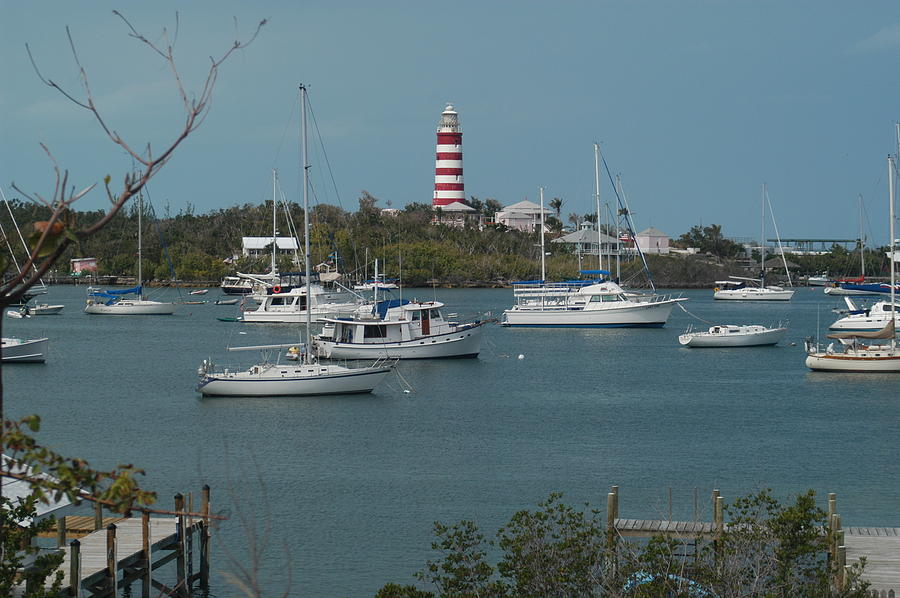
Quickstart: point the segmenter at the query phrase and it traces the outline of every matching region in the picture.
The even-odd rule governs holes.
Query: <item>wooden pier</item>
[[[900,527],[843,527],[836,505],[836,495],[831,492],[828,496],[827,527],[821,532],[830,536],[829,556],[836,572],[833,582],[837,588],[845,586],[849,569],[865,557],[866,563],[862,578],[869,583],[874,596],[894,598],[896,590],[900,588]],[[669,520],[629,519],[619,517],[619,486],[613,486],[607,497],[607,533],[610,546],[614,546],[618,538],[649,538],[662,535],[686,542],[708,541],[712,542],[728,528],[724,519],[724,500],[717,489],[711,492],[713,521],[675,521],[671,519],[671,492],[669,498]],[[698,510],[695,497],[695,515]]]
[[[197,517],[192,516],[193,500],[189,498],[186,510],[185,498],[181,494],[175,495],[175,516],[152,516],[145,512],[138,517],[116,518],[104,518],[98,507],[93,517],[62,517],[58,519],[56,534],[58,547],[64,552],[64,560],[60,569],[63,573],[62,596],[81,598],[117,597],[130,585],[140,582],[140,593],[134,592],[130,595],[146,598],[161,596],[187,597],[196,581],[204,591],[208,589],[210,549],[209,486],[203,486],[200,511]],[[175,561],[175,582],[168,585],[156,578],[155,571]],[[195,546],[199,553],[195,570],[194,550]],[[77,538],[67,543],[70,534]]]

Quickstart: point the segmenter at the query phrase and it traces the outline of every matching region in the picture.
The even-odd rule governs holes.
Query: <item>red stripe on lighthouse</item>
[[[435,168],[435,175],[463,175],[463,169],[461,168]]]
[[[440,145],[448,144],[457,145],[461,145],[461,141],[462,133],[437,133],[437,143]]]
[[[443,190],[445,191],[452,190],[456,190],[460,191],[464,190],[464,184],[458,183],[435,183],[435,191]]]
[[[436,153],[436,160],[461,160],[462,156],[461,152],[454,152],[452,153]]]

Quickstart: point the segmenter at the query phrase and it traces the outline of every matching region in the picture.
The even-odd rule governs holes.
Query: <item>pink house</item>
[[[90,257],[88,258],[76,258],[70,260],[70,271],[72,275],[79,275],[91,273],[96,273],[98,268],[97,263],[97,258]]]

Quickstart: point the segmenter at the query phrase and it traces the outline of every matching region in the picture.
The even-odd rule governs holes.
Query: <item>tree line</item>
[[[427,204],[413,203],[394,213],[382,213],[377,198],[364,190],[354,212],[324,203],[311,208],[311,258],[313,264],[329,263],[353,279],[372,272],[371,262],[379,257],[382,271],[412,287],[431,284],[476,285],[502,284],[509,281],[535,279],[540,276],[539,235],[469,217],[463,227],[434,224],[441,211]],[[235,272],[263,272],[269,270],[271,257],[241,257],[241,239],[245,236],[269,237],[272,233],[272,201],[228,207],[197,215],[190,205],[171,216],[164,205],[162,212],[146,198],[143,204],[143,271],[146,280],[214,281]],[[664,286],[704,286],[739,269],[736,260],[747,256],[744,246],[726,238],[720,225],[695,226],[672,242],[675,247],[696,247],[701,256],[649,256],[655,281]],[[136,272],[138,204],[134,202],[94,235],[68,247],[57,266],[57,275],[65,276],[69,258],[97,257],[100,275],[133,276]],[[859,256],[839,245],[823,256],[787,256],[807,273],[828,271],[836,275],[857,275]],[[555,281],[578,277],[578,260],[571,245],[548,243],[546,247],[547,277]],[[49,208],[16,198],[10,202],[11,212],[25,235],[30,233],[29,223],[47,219]],[[280,237],[290,233],[287,217],[301,229],[304,215],[299,205],[289,202],[276,210]],[[884,254],[874,249],[866,252],[867,273],[875,276],[888,270]],[[9,213],[2,212],[0,223],[20,264],[24,259],[24,251],[15,239]],[[646,283],[636,262],[625,262],[622,277],[636,286]],[[105,217],[103,211],[71,212],[79,226],[90,226]],[[501,206],[494,200],[468,200],[485,214],[495,213]],[[295,271],[303,267],[289,255],[278,256],[279,271]],[[560,220],[551,215],[551,238],[563,234]],[[596,256],[587,256],[581,267],[596,268]],[[559,214],[563,202],[555,197],[550,206]],[[578,222],[592,219],[573,215],[569,219]]]

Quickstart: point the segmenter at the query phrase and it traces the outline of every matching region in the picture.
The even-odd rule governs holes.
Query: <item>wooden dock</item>
[[[209,487],[204,485],[200,514],[191,514],[192,500],[188,500],[189,508],[185,510],[185,498],[180,494],[175,496],[175,516],[152,516],[144,511],[139,517],[107,518],[97,508],[94,517],[63,517],[59,519],[56,532],[57,543],[65,556],[59,571],[63,572],[62,595],[78,598],[119,597],[124,589],[136,583],[140,583],[140,594],[132,591],[131,596],[146,598],[162,596],[185,597],[190,595],[192,587],[199,581],[201,590],[208,590],[210,547]],[[175,580],[168,585],[156,578],[156,570],[175,561]],[[196,546],[199,553],[195,570],[194,550]],[[67,543],[69,533],[77,537]]]
[[[827,527],[821,532],[830,536],[829,558],[839,572],[834,579],[835,586],[842,587],[846,580],[846,571],[865,556],[866,563],[862,578],[869,583],[874,596],[894,596],[896,591],[900,589],[900,527],[844,527],[836,507],[836,495],[831,492],[828,496]],[[619,517],[619,486],[613,486],[607,497],[607,532],[610,545],[614,545],[618,538],[649,538],[662,535],[686,542],[714,541],[718,535],[727,529],[727,524],[724,520],[724,501],[718,490],[712,490],[712,507],[713,521],[671,521],[671,495],[669,504],[670,520],[648,519],[628,519]],[[695,514],[698,509],[695,498]]]

